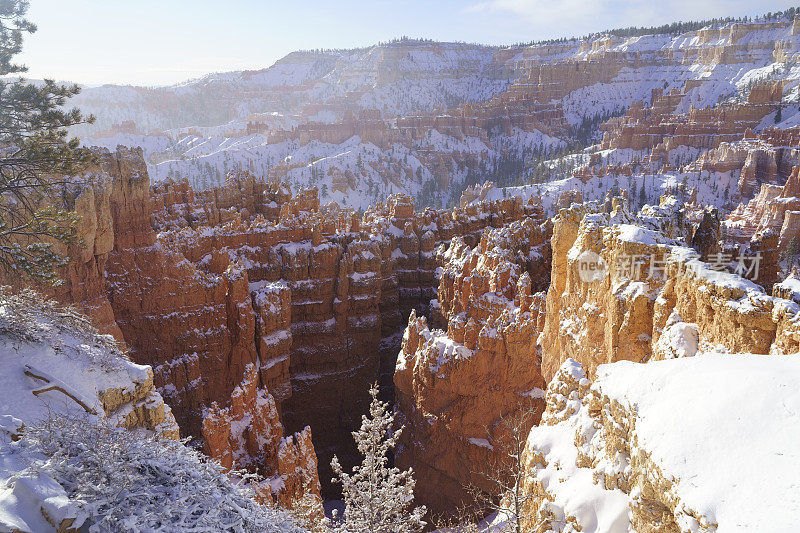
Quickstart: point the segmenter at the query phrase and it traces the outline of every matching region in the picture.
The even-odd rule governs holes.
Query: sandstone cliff
[[[535,291],[546,285],[549,256],[549,224],[543,218],[529,217],[485,233],[476,247],[468,247],[462,238],[454,238],[444,253],[437,299],[431,302],[431,327],[438,326],[444,329],[430,329],[425,317],[412,312],[403,340],[394,375],[395,391],[402,422],[405,426],[396,460],[402,468],[413,467],[417,480],[416,498],[434,515],[451,513],[461,506],[472,502],[465,489],[469,485],[489,492],[496,490],[479,470],[497,462],[505,452],[502,422],[523,410],[540,408],[544,384],[539,368],[540,355],[536,348],[536,339],[543,325],[544,309],[543,293]]]
[[[793,353],[796,349],[796,330],[800,316],[794,303],[767,295],[761,287],[736,274],[754,276],[753,260],[743,256],[741,264],[733,254],[711,264],[701,261],[698,253],[685,247],[674,231],[681,227],[673,221],[679,213],[661,210],[661,216],[653,218],[654,208],[647,208],[639,218],[628,214],[620,203],[612,213],[594,212],[600,209],[587,204],[561,211],[555,219],[552,243],[553,255],[552,283],[548,290],[546,319],[542,337],[542,372],[546,380],[551,379],[563,361],[570,358],[580,362],[591,377],[600,364],[623,360],[647,362],[668,323],[696,324],[701,341],[735,352],[768,353]],[[583,269],[592,262],[603,266],[600,277],[587,278]]]
[[[529,496],[521,523],[525,531],[708,531],[740,528],[791,529],[794,507],[792,482],[798,467],[778,449],[794,446],[789,411],[775,413],[768,402],[741,403],[741,394],[757,399],[765,390],[780,391],[782,403],[794,405],[799,396],[780,384],[794,381],[800,368],[796,355],[782,356],[708,354],[641,365],[625,362],[600,366],[594,383],[588,380],[580,364],[568,358],[559,369],[547,389],[547,407],[540,425],[530,432],[525,453],[526,473],[522,486]]]

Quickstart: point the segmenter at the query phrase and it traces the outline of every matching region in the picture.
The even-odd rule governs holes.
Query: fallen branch
[[[46,387],[32,391],[33,394],[37,396],[49,391],[57,391],[62,393],[70,398],[83,408],[88,413],[95,415],[98,413],[93,409],[85,404],[84,402],[61,386],[57,385],[51,385]],[[28,376],[45,382],[49,384],[52,380],[47,377],[34,373],[32,369],[29,365],[25,365],[26,369],[23,373]]]
[[[41,389],[33,390],[32,393],[37,396],[46,392],[55,390],[61,392],[73,400],[78,404],[88,413],[95,415],[97,415],[96,411],[88,406],[82,401],[72,394],[63,388],[57,385],[51,385]]]
[[[33,373],[30,366],[26,365],[26,370],[24,371],[25,375],[50,383],[50,379],[47,378]]]

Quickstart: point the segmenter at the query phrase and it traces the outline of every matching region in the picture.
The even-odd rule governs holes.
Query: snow
[[[440,114],[464,104],[486,100],[527,79],[531,60],[552,61],[563,59],[593,60],[598,53],[641,53],[643,67],[627,63],[609,80],[580,88],[551,103],[562,107],[569,125],[578,126],[584,119],[621,113],[636,101],[649,102],[653,89],[683,89],[688,80],[703,80],[686,94],[676,108],[676,113],[742,99],[751,83],[764,80],[785,80],[784,102],[795,102],[800,91],[800,64],[774,62],[770,44],[778,42],[792,50],[800,48],[800,36],[791,35],[790,24],[780,28],[758,29],[737,37],[736,46],[748,47],[749,62],[696,60],[697,52],[731,44],[728,29],[704,44],[693,32],[681,35],[650,35],[606,40],[601,37],[581,48],[575,39],[556,52],[537,46],[513,46],[498,54],[494,48],[477,45],[407,41],[351,50],[293,52],[264,70],[215,74],[170,87],[154,89],[108,86],[85,89],[73,103],[100,117],[102,123],[77,130],[86,143],[114,148],[117,144],[142,146],[153,182],[184,176],[196,190],[219,185],[230,170],[249,169],[259,177],[278,176],[297,188],[318,185],[322,201],[362,210],[396,192],[404,192],[439,208],[457,199],[468,175],[463,163],[538,149],[564,148],[566,141],[538,131],[489,132],[488,137],[452,136],[434,128],[413,141],[378,147],[355,136],[338,143],[278,141],[271,134],[291,131],[302,124],[328,124],[343,120],[346,111],[374,110],[396,128],[397,118],[419,112]],[[645,201],[655,204],[662,193],[683,183],[697,189],[699,202],[723,207],[736,192],[737,172],[670,172],[660,175],[609,176],[590,179],[585,185],[551,161],[553,182],[494,190],[490,197],[541,195],[547,215],[553,215],[559,193],[577,189],[587,201],[599,199],[614,187],[636,192],[645,184]],[[617,150],[598,151],[596,146],[584,154],[572,154],[561,160],[582,165],[588,152],[598,153],[605,165],[648,160],[649,151]],[[431,151],[444,154],[450,181],[449,190],[432,192],[424,187],[433,182],[438,158],[430,158]],[[666,155],[676,169],[697,158],[707,150],[678,146]],[[151,134],[107,134],[97,130],[132,119],[140,130]],[[800,110],[787,104],[780,127],[800,125]],[[244,135],[248,122],[264,123],[267,134]],[[164,98],[181,98],[180,110],[158,105]],[[774,113],[766,115],[755,131],[774,125]],[[530,180],[533,169],[527,166],[516,179]]]
[[[531,196],[540,197],[546,215],[552,216],[556,215],[559,197],[563,192],[575,191],[580,192],[584,201],[601,201],[609,191],[616,190],[639,191],[644,183],[646,196],[645,201],[652,204],[657,204],[661,196],[685,181],[688,188],[696,188],[698,192],[698,202],[707,205],[723,206],[728,201],[725,193],[732,194],[735,189],[738,178],[730,173],[685,171],[687,172],[670,172],[654,175],[635,174],[631,176],[610,174],[603,177],[592,177],[585,183],[578,178],[570,177],[537,184],[492,189],[486,196],[486,200],[493,201],[518,196],[526,202]],[[626,151],[618,150],[609,153],[614,155],[616,160],[629,158],[620,156]]]
[[[640,447],[647,450],[665,473],[677,479],[675,490],[684,506],[707,516],[720,524],[720,530],[752,530],[789,531],[794,529],[800,506],[797,483],[800,473],[800,392],[796,385],[800,377],[800,359],[797,355],[779,356],[710,354],[645,364],[623,362],[599,366],[595,385],[599,391],[637,412],[636,431]]]
[[[73,414],[85,413],[85,409],[78,403],[61,392],[55,390],[36,395],[32,392],[56,383],[98,414],[105,413],[97,393],[112,388],[132,392],[136,385],[149,379],[151,372],[149,367],[135,364],[125,359],[110,337],[98,335],[92,331],[85,319],[75,318],[78,327],[65,326],[66,317],[49,308],[30,308],[22,315],[17,304],[11,304],[8,300],[0,308],[0,367],[4,368],[0,376],[0,413],[17,418],[27,424],[39,421],[54,411]],[[26,371],[39,377],[43,379],[26,375]]]
[[[467,359],[472,357],[473,353],[470,349],[446,336],[443,332],[435,330],[429,334],[427,341],[431,343],[434,348],[433,352],[435,359],[427,360],[427,365],[430,369],[432,373],[437,374],[441,368],[449,362]]]
[[[473,445],[486,448],[490,450],[494,448],[486,438],[476,438],[472,437],[468,438],[468,442]]]
[[[545,391],[540,388],[534,388],[526,392],[520,394],[528,398],[537,399],[541,399],[545,398]]]
[[[677,313],[673,312],[667,322],[665,328],[654,347],[655,352],[663,355],[665,359],[680,357],[689,357],[693,356],[698,352],[699,344],[699,329],[697,324],[683,322]]]
[[[0,487],[0,530],[41,532],[53,530],[44,515],[43,511],[57,524],[71,518],[79,524],[87,519],[86,515],[70,502],[62,486],[45,474],[33,474]],[[11,457],[0,457],[0,482],[6,481],[7,472],[15,472],[24,468],[23,463]]]
[[[800,280],[792,273],[789,277],[774,286],[780,291],[786,291],[787,296],[794,301],[800,303]]]
[[[10,442],[0,438],[0,530],[36,533],[60,530],[70,526],[63,520],[72,519],[72,527],[89,532],[218,530],[279,533],[298,533],[302,531],[284,511],[256,504],[250,489],[233,481],[218,463],[206,460],[200,453],[185,446],[179,441],[159,438],[105,425],[95,420],[61,417],[40,426],[30,426],[18,441]]]
[[[86,317],[54,305],[35,293],[25,292],[13,295],[0,291],[0,479],[0,531],[45,532],[70,526],[92,532],[129,531],[174,531],[201,528],[221,530],[229,527],[239,531],[296,532],[301,531],[284,512],[256,504],[249,489],[232,479],[217,463],[208,461],[198,452],[186,447],[183,442],[159,437],[142,428],[130,430],[115,426],[134,406],[125,403],[112,413],[105,412],[98,394],[112,388],[124,393],[141,392],[153,375],[149,367],[130,363],[110,337],[96,333]],[[151,391],[142,401],[151,404],[163,402],[157,393]],[[53,384],[63,389],[33,394]]]
[[[623,242],[635,242],[649,245],[666,244],[670,243],[663,235],[658,232],[630,224],[620,224],[615,226],[615,232],[618,239]]]
[[[542,455],[545,463],[531,472],[553,498],[542,503],[543,510],[552,512],[554,523],[566,525],[568,516],[576,517],[582,532],[621,532],[631,530],[629,508],[643,497],[640,477],[631,477],[632,485],[624,490],[602,482],[606,476],[632,476],[630,457],[644,452],[670,486],[667,493],[655,495],[676,501],[675,517],[683,531],[700,531],[700,524],[718,524],[716,531],[793,531],[800,506],[797,489],[800,468],[800,390],[795,386],[800,376],[800,354],[773,355],[702,353],[696,355],[646,363],[623,361],[599,366],[590,391],[579,393],[577,388],[589,385],[581,366],[574,360],[565,361],[547,391],[549,411],[541,426],[532,429],[526,446]],[[631,456],[621,453],[617,434],[600,424],[588,408],[599,399],[604,406],[615,402],[630,416],[625,441]],[[675,316],[670,318],[673,327],[685,324]]]
[[[515,73],[495,60],[495,47],[457,43],[433,43],[406,41],[350,50],[292,52],[267,69],[213,74],[169,87],[151,88],[109,85],[85,88],[71,103],[98,117],[98,124],[77,129],[79,135],[92,134],[128,119],[147,132],[153,129],[172,130],[201,126],[210,127],[225,123],[244,124],[251,115],[277,113],[295,120],[309,103],[321,103],[325,107],[310,116],[319,119],[329,119],[332,112],[340,120],[343,113],[337,103],[345,99],[358,108],[379,110],[389,117],[451,106],[455,102],[473,102],[488,99],[511,83]],[[161,100],[179,98],[184,102],[179,109],[164,109]],[[387,71],[395,75],[390,77],[381,76]],[[293,98],[285,98],[288,91]]]
[[[579,449],[573,444],[577,434],[592,433],[592,420],[587,416],[573,416],[561,424],[533,427],[526,444],[529,449],[533,447],[543,455],[547,464],[535,473],[537,479],[541,480],[543,488],[553,495],[554,499],[548,507],[554,514],[555,520],[562,521],[566,520],[565,512],[577,518],[583,533],[595,532],[600,533],[627,532],[630,528],[628,513],[629,498],[619,489],[607,490],[594,482],[594,473],[592,469],[577,467]],[[573,373],[579,369],[572,368]],[[567,362],[578,364],[571,360]]]

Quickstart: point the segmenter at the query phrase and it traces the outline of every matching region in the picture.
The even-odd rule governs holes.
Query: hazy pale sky
[[[232,0],[31,0],[29,17],[40,30],[27,38],[21,59],[30,67],[28,78],[48,77],[91,84],[124,83],[139,85],[171,84],[211,72],[265,68],[292,50],[365,46],[403,36],[497,44],[510,44],[554,37],[579,35],[617,27],[655,25],[681,20],[695,20],[715,17],[753,15],[785,9],[796,3],[790,0],[420,0],[323,1],[313,0],[274,1]]]

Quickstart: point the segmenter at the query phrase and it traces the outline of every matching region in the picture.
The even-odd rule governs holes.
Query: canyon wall
[[[554,220],[552,284],[548,290],[546,320],[541,338],[543,375],[548,382],[565,360],[572,359],[580,363],[591,377],[599,365],[622,360],[645,362],[659,352],[658,339],[670,329],[684,329],[690,325],[698,330],[699,342],[734,352],[766,353],[792,353],[797,350],[798,307],[792,302],[768,295],[762,287],[734,273],[739,267],[734,256],[719,264],[700,261],[700,253],[686,247],[681,236],[686,234],[674,220],[679,214],[668,208],[671,204],[667,202],[658,208],[650,207],[635,217],[626,212],[623,202],[617,202],[611,214],[588,204],[562,210]],[[587,264],[602,264],[601,275],[586,277]],[[741,274],[753,276],[753,260],[747,259]],[[769,265],[766,260],[760,265],[761,275],[768,271]]]
[[[151,187],[139,150],[121,150],[100,153],[96,179],[80,194],[87,248],[69,253],[96,270],[95,292],[77,291],[69,281],[61,299],[84,306],[100,324],[106,323],[129,346],[133,360],[153,366],[155,385],[172,407],[183,434],[215,442],[205,449],[217,457],[239,457],[228,466],[242,465],[274,477],[283,468],[273,447],[296,447],[285,456],[304,457],[301,479],[285,481],[290,488],[274,494],[279,500],[298,496],[298,484],[318,493],[308,471],[311,438],[323,488],[330,488],[330,459],[335,452],[346,466],[358,460],[350,432],[357,428],[369,402],[368,385],[380,381],[384,396],[392,397],[391,381],[406,319],[412,311],[427,315],[438,281],[434,274],[442,261],[435,251],[457,237],[464,243],[476,244],[485,228],[500,227],[541,210],[532,203],[524,205],[518,198],[465,206],[449,210],[415,212],[413,200],[398,194],[367,211],[362,219],[333,205],[321,207],[315,190],[301,191],[294,197],[285,185],[261,181],[246,173],[233,174],[224,187],[196,193],[182,181]],[[248,419],[251,434],[269,434],[271,445],[253,450],[242,444],[241,421]],[[275,410],[237,404],[237,398],[270,398]],[[258,424],[245,414],[251,407],[268,419]],[[96,238],[98,225],[108,230],[104,240]],[[277,444],[286,434],[287,444]]]
[[[427,506],[432,515],[449,514],[473,501],[466,489],[470,486],[492,493],[497,488],[479,470],[498,463],[507,447],[504,422],[524,411],[539,410],[527,423],[534,424],[541,413],[544,382],[539,369],[540,354],[535,345],[544,320],[544,289],[548,281],[550,224],[538,210],[521,220],[484,233],[478,245],[470,246],[460,237],[454,238],[446,249],[440,248],[443,265],[436,299],[431,301],[430,327],[425,317],[412,312],[404,336],[394,375],[395,392],[401,423],[405,425],[395,462],[402,468],[413,467],[417,480],[416,499]]]

